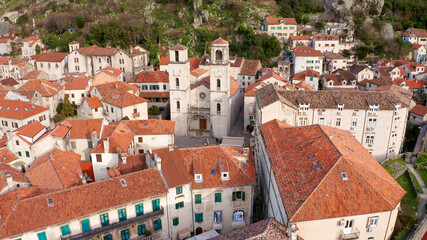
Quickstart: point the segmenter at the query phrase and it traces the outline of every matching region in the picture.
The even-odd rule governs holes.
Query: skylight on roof
[[[120,181],[122,185],[122,187],[126,187],[127,185],[126,180],[125,179],[121,179]]]
[[[3,107],[4,106],[0,106],[0,111]]]
[[[5,156],[3,156],[3,160],[6,161],[7,161],[7,157]]]
[[[215,168],[211,168],[211,175],[215,175],[216,173]]]
[[[33,105],[30,106],[34,109],[35,109],[37,108]]]
[[[317,172],[323,169],[323,167],[318,167],[320,168],[316,168],[315,171],[316,172]]]
[[[315,166],[315,165],[319,164],[319,161],[316,161],[312,163],[311,166]]]
[[[26,108],[23,109],[27,112],[30,111]]]
[[[17,111],[19,107],[15,107],[17,108],[14,110],[16,112]]]
[[[9,111],[11,107],[10,106],[5,110],[8,111]]]
[[[314,154],[309,156],[308,155],[307,159],[310,159],[316,156]]]
[[[342,180],[348,180],[349,179],[347,173],[345,172],[341,172]]]

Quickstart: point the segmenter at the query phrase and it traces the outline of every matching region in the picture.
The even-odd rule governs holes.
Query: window
[[[128,240],[130,237],[129,230],[127,229],[123,230],[121,232],[121,239],[124,240]]]
[[[161,219],[157,219],[159,220],[155,220],[153,223],[154,225],[154,229],[155,231],[163,229],[162,228]]]
[[[65,225],[60,227],[62,235],[63,236],[69,235],[71,233],[70,230],[69,225]]]
[[[176,80],[176,88],[179,89],[180,85],[179,78],[176,78],[175,82]]]
[[[99,63],[101,63],[101,58],[97,58],[99,59]]]
[[[376,128],[377,119],[373,118],[369,118],[368,121],[368,129],[372,130]]]
[[[178,186],[180,187],[176,187],[176,195],[182,194],[182,186]]]
[[[368,237],[368,240],[375,240],[375,237]]]
[[[47,237],[45,232],[40,232],[42,233],[37,233],[38,240],[47,240]]]
[[[141,143],[143,142],[143,137],[138,137],[138,142]]]
[[[106,226],[109,225],[109,220],[108,213],[107,213],[100,215],[101,224],[102,226]]]
[[[369,144],[367,145],[372,146],[374,143],[374,136],[367,136],[366,139],[366,144]]]
[[[18,156],[22,156],[22,154],[19,150],[18,152]]]
[[[215,193],[215,202],[222,202],[222,197],[221,193]]]
[[[298,126],[306,126],[308,122],[308,118],[306,117],[300,117],[298,120]]]
[[[173,221],[173,226],[175,226],[179,225],[179,218],[174,218]]]
[[[177,51],[175,51],[175,62],[179,62],[179,52]]]
[[[16,145],[19,145],[19,141],[17,139],[16,141]]]
[[[395,145],[397,140],[397,134],[395,133],[394,135],[393,133],[391,139],[392,145]]]
[[[143,225],[138,225],[137,229],[138,227],[138,235],[144,235],[146,232],[146,228],[145,224],[141,224]]]
[[[153,211],[156,211],[160,209],[160,200],[158,199],[156,199],[152,201],[152,205]]]
[[[372,104],[374,105],[369,105],[369,114],[374,115],[372,114],[377,114],[377,113],[379,109],[379,105],[377,104]]]
[[[319,124],[321,125],[325,125],[325,119],[323,118],[319,118]]]
[[[195,222],[203,222],[203,213],[195,213]]]
[[[180,101],[178,101],[176,102],[177,106],[177,112],[180,112]]]
[[[184,202],[182,201],[180,202],[179,202],[175,204],[177,210],[178,209],[185,207],[184,206]]]
[[[217,103],[217,114],[220,114],[221,112],[221,107],[220,103]]]
[[[394,127],[397,128],[399,127],[400,117],[395,117],[394,120]]]
[[[202,195],[200,194],[195,194],[195,204],[201,204],[202,202]]]
[[[337,118],[336,120],[336,124],[334,124],[338,127],[341,126],[341,118]]]
[[[221,86],[221,80],[219,79],[217,79],[217,89],[220,90]]]
[[[233,216],[233,222],[244,222],[244,211],[240,210],[236,210],[238,211],[234,211]]]
[[[237,192],[233,192],[232,195],[232,199],[233,201],[240,200],[245,201],[245,192],[243,191],[235,191]]]
[[[114,110],[112,106],[111,108],[111,112],[114,113]]]
[[[119,209],[118,212],[119,217],[119,221],[122,221],[127,219],[126,210],[124,207],[123,209]]]
[[[163,86],[163,90],[167,90],[166,86],[167,87],[168,86],[164,85]]]
[[[344,106],[344,104],[338,104],[338,113],[341,114],[343,110]]]
[[[275,30],[277,28],[272,26],[271,29],[271,30]]]
[[[379,216],[376,216],[369,218],[369,224],[367,225],[372,226],[378,226],[379,220]]]
[[[86,232],[91,230],[90,225],[89,219],[86,219],[81,221],[82,232]]]
[[[30,155],[29,151],[25,151],[26,157],[30,157]]]
[[[300,104],[299,107],[299,113],[302,114],[307,114],[309,108],[309,104]]]
[[[142,90],[148,90],[148,86],[147,85],[143,85],[141,86]]]
[[[96,161],[98,162],[102,162],[102,158],[101,154],[96,154]]]
[[[222,219],[222,212],[218,211],[219,212],[214,212],[214,221],[216,224],[220,224]]]
[[[195,174],[195,182],[198,183],[203,182],[202,174]]]
[[[143,204],[139,204],[135,206],[136,211],[136,215],[138,216],[143,215]]]
[[[103,240],[113,240],[112,235],[110,234],[105,236],[104,235]]]

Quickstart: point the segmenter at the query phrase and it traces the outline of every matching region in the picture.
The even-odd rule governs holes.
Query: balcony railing
[[[210,109],[208,108],[190,108],[188,112],[192,114],[210,114]]]
[[[353,228],[352,232],[350,233],[344,233],[342,230],[340,236],[340,240],[352,240],[359,239],[360,233],[360,232],[357,228]]]
[[[164,214],[164,210],[162,207],[161,209],[132,218],[118,222],[113,223],[106,226],[102,227],[95,228],[89,231],[74,235],[70,236],[61,237],[62,240],[75,240],[87,238],[96,235],[109,231],[138,222],[146,220],[155,217],[160,216]]]

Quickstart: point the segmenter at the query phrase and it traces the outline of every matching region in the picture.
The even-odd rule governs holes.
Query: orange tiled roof
[[[128,83],[119,81],[114,81],[116,82],[111,82],[102,84],[95,86],[91,86],[90,89],[91,92],[93,88],[96,88],[99,92],[101,95],[105,95],[109,90],[113,89],[117,89],[122,91],[131,92],[134,94],[139,91],[139,87]]]
[[[1,38],[0,39],[0,45],[2,43],[6,43],[12,40],[8,37],[3,37]]]
[[[98,142],[97,146],[93,148],[90,152],[93,153],[104,153],[105,151],[104,140],[107,140],[109,143],[109,153],[126,152],[131,145],[135,134],[122,122],[116,125],[109,125],[105,127],[104,133],[102,139]]]
[[[41,70],[33,70],[22,77],[23,80],[32,79],[38,79],[41,74],[45,72]]]
[[[419,116],[424,117],[427,113],[427,107],[419,104],[415,104],[417,105],[415,106],[409,111],[413,114],[415,114]]]
[[[261,69],[262,66],[260,61],[258,60],[244,60],[242,68],[239,74],[240,75],[252,76],[256,76],[257,72]]]
[[[80,48],[75,51],[77,51],[82,54],[88,56],[111,56],[115,54],[118,50],[119,49],[113,48],[104,48],[94,45],[93,45],[89,47]]]
[[[299,90],[302,89],[300,90],[312,91],[314,90],[313,86],[312,86],[308,84],[304,81],[302,81],[300,82],[296,84],[295,83],[295,87]]]
[[[63,151],[57,148],[35,159],[31,166],[28,170],[26,174],[32,185],[37,186],[42,194],[53,192],[80,185],[83,183],[81,177],[83,174],[80,165],[80,154],[75,153],[68,150]]]
[[[18,157],[6,148],[2,148],[1,150],[0,148],[0,163],[4,163],[6,164],[14,161],[18,159]]]
[[[29,183],[23,172],[17,170],[11,167],[5,163],[0,160],[0,191],[4,189],[4,188],[8,186],[7,179],[7,178],[9,175],[11,176],[13,181],[16,182],[27,184]],[[0,201],[0,206],[2,206],[1,202]]]
[[[303,36],[290,36],[289,38],[295,41],[302,40],[309,41],[311,40],[310,36],[306,35],[301,35]]]
[[[62,62],[68,55],[68,53],[62,53],[58,52],[60,53],[43,53],[31,56],[31,59],[33,59],[39,62]]]
[[[186,50],[189,48],[185,46],[180,44],[177,44],[175,45],[169,49],[171,50],[175,50],[173,51],[178,50],[176,51],[182,50]]]
[[[375,213],[394,210],[406,192],[400,186],[365,148],[347,131],[319,125],[313,125],[302,127],[294,127],[286,126],[278,120],[273,120],[264,124],[260,128],[277,184],[278,190],[289,218],[291,222],[305,221]],[[348,180],[343,180],[342,172],[346,173]]]
[[[418,49],[423,46],[419,44],[413,44],[413,48],[416,49]]]
[[[423,83],[424,83],[423,80],[405,80],[405,84],[410,88],[408,89],[422,89],[424,88]]]
[[[427,36],[427,31],[424,29],[419,29],[411,28],[408,30],[411,30],[417,37],[421,37],[426,38]]]
[[[140,92],[139,96],[142,98],[148,99],[151,98],[169,98],[170,96],[170,92],[168,91],[163,91],[165,92],[159,91],[148,91],[146,92]]]
[[[240,88],[240,86],[231,76],[230,79],[230,97],[232,98],[237,92]]]
[[[70,132],[71,128],[71,124],[65,121],[61,121],[63,122],[57,123],[55,127],[51,132],[51,136],[58,137],[56,138],[64,139],[69,132]]]
[[[208,72],[208,70],[200,68],[198,68],[193,70],[189,73],[193,76],[196,77],[196,78],[201,76],[207,72]]]
[[[220,37],[220,38],[217,39],[211,42],[211,44],[229,44],[229,42],[225,40]]]
[[[316,56],[323,57],[323,55],[321,51],[313,49],[313,48],[306,46],[298,46],[293,49],[295,56],[300,57],[309,57]]]
[[[317,41],[339,41],[339,37],[336,35],[330,35],[323,34],[319,35],[316,35],[312,37]]]
[[[159,63],[159,65],[168,65],[168,63],[170,60],[170,58],[166,57],[161,57]]]
[[[32,104],[31,103],[18,100],[9,100],[3,99],[1,100],[0,101],[0,117],[8,118],[13,119],[18,119],[22,120],[43,112],[48,111],[48,109],[44,107]]]
[[[65,82],[65,90],[85,90],[88,86],[89,80],[92,78],[88,77],[76,77],[70,82]]]
[[[153,168],[122,176],[63,190],[26,199],[17,200],[14,198],[12,203],[8,203],[6,209],[1,208],[2,217],[0,220],[0,238],[4,238],[46,227],[75,219],[79,217],[94,214],[97,212],[143,199],[166,194],[168,191],[157,169]],[[48,206],[47,200],[52,198],[53,206]],[[121,182],[122,178],[128,184],[124,187]],[[7,202],[0,195],[0,202]],[[31,224],[28,224],[28,219],[31,219]]]
[[[123,71],[119,69],[108,66],[106,68],[102,69],[102,72],[104,72],[117,78],[119,75],[123,73]]]
[[[279,25],[280,23],[280,21],[284,21],[284,24],[287,25],[297,25],[295,18],[276,18],[268,16],[266,20],[268,25]]]
[[[57,82],[50,81],[45,79],[44,80],[40,80],[34,79],[35,80],[30,80],[25,84],[18,89],[22,90],[21,89],[31,90],[35,90],[40,93],[44,97],[48,97],[56,95],[60,90],[64,88],[64,86]]]
[[[97,137],[100,137],[103,124],[103,119],[67,119],[69,120],[65,120],[62,122],[67,122],[71,125],[71,129],[69,138],[72,139],[91,139],[91,135],[93,131],[97,131]]]
[[[164,71],[146,71],[138,74],[134,77],[132,79],[130,82],[135,83],[148,83],[165,82],[169,82],[169,76],[168,72]]]
[[[31,138],[35,137],[38,133],[44,129],[46,127],[39,122],[37,121],[35,121],[33,122],[23,126],[16,130],[15,131],[20,135],[22,135]]]
[[[300,80],[304,81],[306,76],[309,77],[319,77],[320,75],[320,73],[314,70],[310,69],[306,69],[306,70],[297,74],[292,78],[295,80]]]
[[[135,95],[124,91],[121,91],[117,89],[112,89],[106,93],[103,97],[101,101],[104,102],[108,103],[112,105],[117,106],[122,108],[127,107],[146,102],[148,102],[148,100]]]
[[[147,169],[145,158],[145,154],[131,154],[126,156],[126,164],[121,160],[119,160],[119,168],[123,175],[124,174],[128,174],[133,172],[140,171],[146,169]]]
[[[85,100],[88,104],[91,109],[95,109],[103,106],[102,105],[102,104],[98,97],[89,97],[91,98],[86,98]]]
[[[199,68],[199,63],[200,65],[201,58],[189,58],[190,64],[190,71],[194,71],[192,70]]]
[[[175,121],[161,120],[152,119],[148,119],[146,120],[125,120],[111,123],[110,125],[117,125],[121,123],[122,123],[128,127],[135,135],[157,135],[174,134],[175,125]]]

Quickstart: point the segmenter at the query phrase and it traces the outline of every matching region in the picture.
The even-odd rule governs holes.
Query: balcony
[[[160,216],[164,214],[164,209],[162,208],[159,210],[155,211],[131,218],[118,222],[113,223],[103,227],[93,228],[92,230],[71,236],[61,237],[62,240],[75,240],[88,238],[100,234],[122,227],[133,224],[134,223],[142,221],[147,220],[154,217]],[[140,238],[143,239],[149,239],[149,237],[147,238]]]
[[[210,113],[210,109],[208,108],[190,108],[188,112],[192,114],[202,114],[209,115]]]
[[[351,233],[344,233],[342,230],[340,236],[340,240],[350,240],[359,239],[360,233],[358,229],[356,228],[354,228]]]

